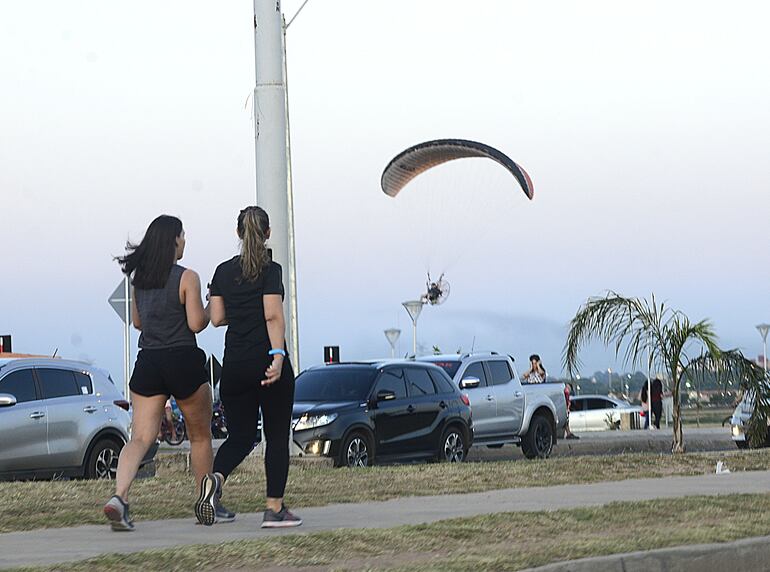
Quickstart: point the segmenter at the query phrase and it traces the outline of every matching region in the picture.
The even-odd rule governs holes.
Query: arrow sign
[[[113,309],[124,323],[126,322],[125,285],[125,282],[122,280],[108,299],[108,302]],[[129,287],[129,308],[133,300],[131,296],[131,290]],[[131,324],[130,310],[129,309],[128,323]]]

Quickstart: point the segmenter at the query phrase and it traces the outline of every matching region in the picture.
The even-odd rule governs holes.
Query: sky
[[[585,299],[611,289],[633,297],[653,294],[696,319],[711,318],[723,346],[738,347],[755,357],[763,349],[755,325],[770,320],[769,282],[770,77],[766,72],[770,7],[766,3],[491,0],[311,0],[288,32],[288,71],[296,232],[301,367],[321,362],[323,345],[340,345],[343,360],[389,356],[384,328],[401,327],[400,355],[411,349],[411,322],[400,304],[423,293],[427,274],[445,274],[452,291],[444,305],[425,308],[418,322],[418,343],[447,351],[485,349],[512,354],[521,368],[530,353],[538,352],[550,373],[560,373],[567,324]],[[209,280],[217,264],[238,252],[234,221],[240,208],[255,201],[253,121],[250,98],[255,81],[251,1],[67,2],[29,0],[0,4],[0,334],[12,334],[16,351],[58,354],[94,362],[122,376],[122,324],[106,300],[122,278],[113,257],[122,253],[127,239],[139,241],[150,221],[163,212],[181,217],[188,247],[182,263]],[[536,196],[530,203],[499,165],[481,160],[458,161],[422,176],[393,200],[379,189],[380,172],[395,154],[419,141],[454,137],[481,141],[499,148],[529,171]],[[591,345],[582,353],[582,373],[625,368],[603,347]],[[221,358],[225,331],[211,327],[198,337],[201,347]],[[292,15],[302,2],[284,0],[284,12]]]

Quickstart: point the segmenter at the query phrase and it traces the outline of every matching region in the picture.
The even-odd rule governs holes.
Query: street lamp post
[[[767,339],[768,331],[770,331],[770,324],[763,323],[756,326],[763,340],[763,365],[765,373],[767,373]]]
[[[391,358],[395,357],[396,344],[401,334],[401,330],[396,328],[390,328],[383,331],[391,347]]]
[[[423,306],[423,302],[418,300],[408,301],[402,303],[409,315],[412,321],[413,325],[413,354],[416,358],[416,329],[417,320],[421,312]]]
[[[612,393],[611,380],[612,371],[609,367],[608,369],[608,393]]]

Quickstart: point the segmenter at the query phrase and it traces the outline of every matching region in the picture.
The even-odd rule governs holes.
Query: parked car
[[[24,358],[20,359],[0,359],[0,479],[49,478],[62,476],[111,479],[115,477],[119,453],[129,437],[130,416],[128,412],[129,404],[116,387],[106,371],[77,361],[45,358]],[[152,461],[156,448],[152,448],[144,460],[143,465]]]
[[[574,432],[587,431],[599,431],[619,428],[621,424],[621,415],[629,414],[635,417],[634,425],[638,427],[642,408],[613,397],[602,395],[578,395],[571,397],[570,428]]]
[[[431,458],[446,462],[462,462],[473,440],[471,413],[467,397],[460,393],[443,370],[430,364],[404,360],[383,362],[330,364],[309,368],[297,377],[292,422],[294,442],[304,454],[332,457],[336,466],[365,467],[382,460]]]
[[[513,443],[521,447],[526,458],[546,458],[550,456],[553,446],[557,441],[557,434],[567,424],[567,407],[564,383],[521,384],[512,358],[492,352],[480,352],[466,354],[429,356],[419,358],[419,362],[432,363],[442,368],[453,380],[455,386],[468,395],[473,414],[474,428],[474,443],[495,447],[500,447],[507,443]]]
[[[746,393],[736,407],[730,419],[732,439],[740,450],[750,448],[750,444],[748,436],[746,432],[749,421],[754,409],[754,400],[752,394]],[[766,439],[763,445],[766,446],[770,443],[770,427],[769,425]]]

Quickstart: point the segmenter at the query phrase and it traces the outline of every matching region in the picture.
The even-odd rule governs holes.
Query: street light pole
[[[770,324],[764,323],[756,326],[763,340],[763,361],[764,371],[767,375],[767,339],[768,331],[770,331]]]
[[[421,312],[423,306],[423,302],[418,300],[408,301],[402,303],[409,315],[412,321],[413,325],[413,354],[416,358],[416,329],[417,320]]]
[[[396,344],[401,334],[401,330],[396,328],[390,328],[383,331],[391,347],[391,358],[395,357]]]
[[[287,302],[284,306],[287,348],[295,368],[299,368],[296,280],[293,227],[293,201],[289,168],[289,154],[284,24],[280,0],[254,0],[254,35],[256,84],[254,92],[256,189],[256,203],[265,209],[270,217],[272,233],[269,246],[272,250],[273,260],[282,266]]]

